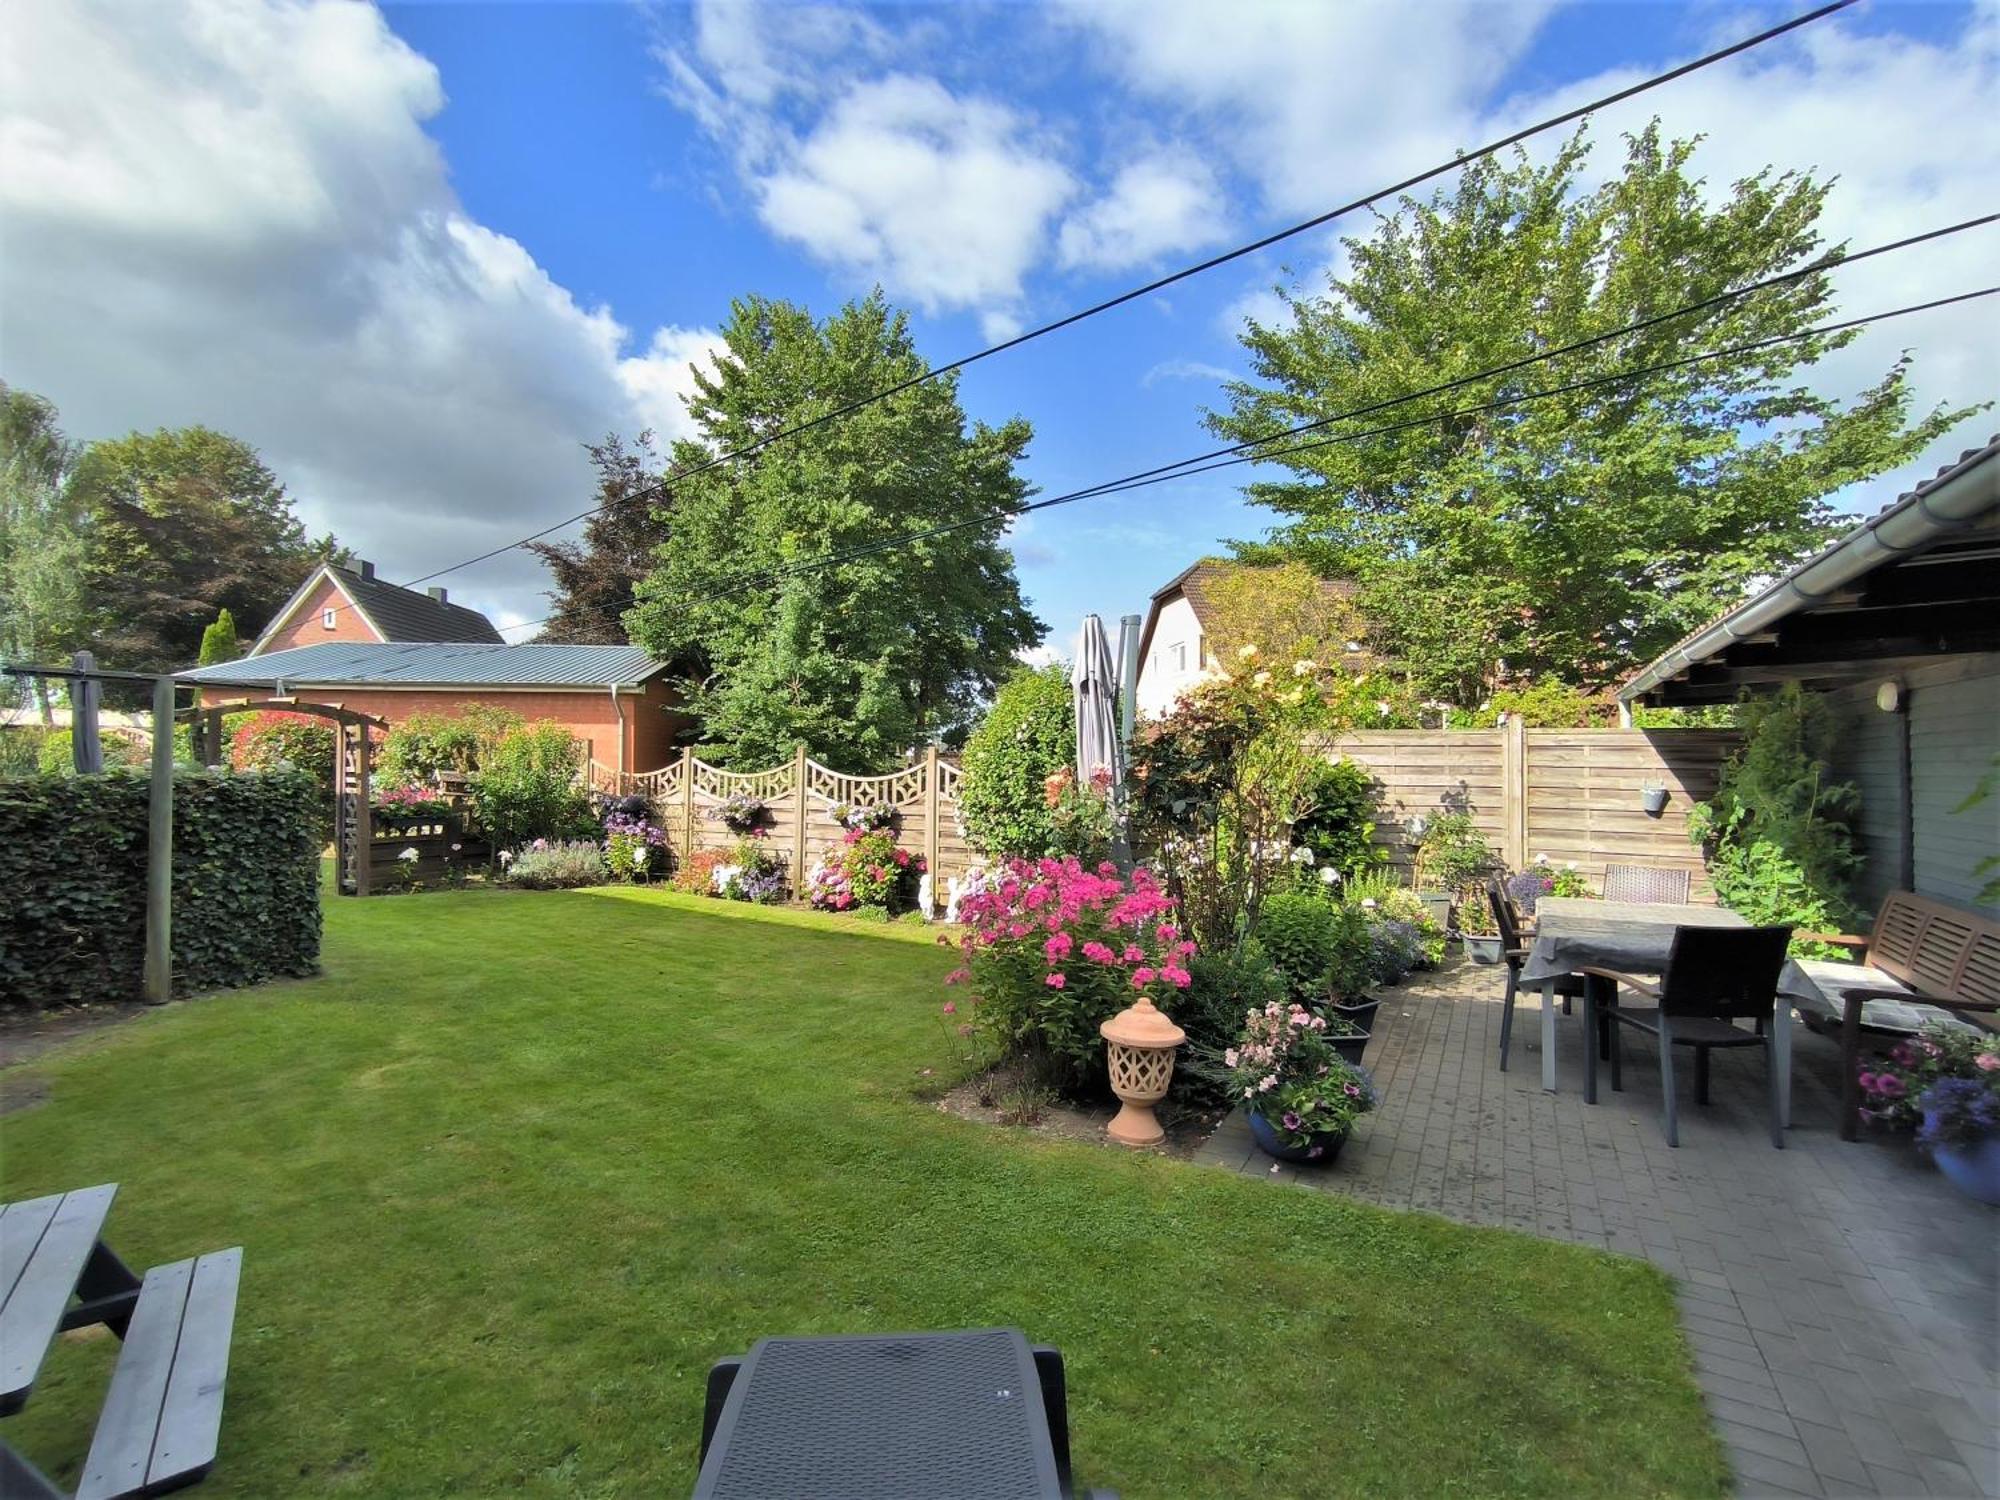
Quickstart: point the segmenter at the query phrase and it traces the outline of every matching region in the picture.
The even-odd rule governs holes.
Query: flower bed
[[[928,867],[924,859],[896,846],[895,835],[883,826],[849,826],[841,844],[821,855],[807,875],[807,895],[812,905],[825,910],[847,911],[859,908],[879,908],[885,911],[913,902],[917,882]]]

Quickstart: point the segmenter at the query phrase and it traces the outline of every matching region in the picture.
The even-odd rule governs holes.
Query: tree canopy
[[[953,377],[925,383],[723,466],[671,482],[671,523],[624,623],[633,641],[666,658],[689,653],[699,663],[685,685],[713,751],[741,764],[769,764],[803,741],[823,761],[845,770],[880,770],[926,739],[954,735],[1045,629],[1022,600],[1001,518],[1030,492],[1015,470],[1032,434],[1026,421],[967,422]],[[673,444],[669,471],[684,471],[790,425],[925,373],[903,317],[878,292],[819,322],[797,305],[750,296],[732,305],[714,375],[699,370],[688,406],[699,436]],[[959,528],[840,563],[813,567],[833,554],[960,522]]]
[[[666,465],[654,447],[654,435],[648,430],[629,446],[617,433],[586,447],[599,478],[595,511],[586,522],[582,542],[531,542],[527,547],[549,567],[556,587],[549,592],[553,611],[537,639],[553,643],[627,643],[623,614],[633,605],[635,588],[651,569],[653,553],[669,536],[672,495],[647,493],[660,479]]]
[[[84,520],[70,482],[82,450],[63,433],[55,407],[43,397],[0,383],[0,654],[12,661],[55,661],[86,644],[89,627],[84,588]],[[37,698],[45,721],[50,711],[46,685],[36,680]]]
[[[1284,518],[1265,543],[1243,546],[1246,556],[1299,558],[1324,575],[1358,578],[1373,645],[1403,666],[1422,693],[1472,707],[1497,689],[1551,675],[1588,687],[1612,681],[1825,540],[1838,524],[1826,496],[1912,459],[1971,408],[1912,414],[1906,357],[1846,404],[1809,392],[1800,373],[1857,335],[1850,331],[1276,458],[1292,476],[1250,484],[1248,497]],[[1427,201],[1406,200],[1367,237],[1345,240],[1345,263],[1320,289],[1285,292],[1286,318],[1246,326],[1253,378],[1228,385],[1229,410],[1207,414],[1211,429],[1238,442],[1408,394],[1626,325],[1808,263],[1827,249],[1817,225],[1829,186],[1804,173],[1764,171],[1716,194],[1689,172],[1696,141],[1663,140],[1656,124],[1627,139],[1624,165],[1595,188],[1586,184],[1589,145],[1581,130],[1544,166],[1522,154],[1475,163]],[[1448,411],[1806,329],[1830,319],[1835,288],[1823,272],[1529,368],[1328,430],[1327,435]]]

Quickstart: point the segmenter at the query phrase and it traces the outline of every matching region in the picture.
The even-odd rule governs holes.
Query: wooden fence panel
[[[1729,730],[1519,730],[1362,732],[1334,738],[1327,752],[1355,760],[1376,777],[1383,799],[1377,834],[1398,865],[1407,867],[1411,842],[1404,823],[1413,816],[1462,806],[1513,868],[1544,855],[1558,865],[1573,862],[1596,885],[1609,863],[1635,863],[1690,869],[1699,898],[1710,897],[1699,851],[1687,839],[1688,809],[1713,795],[1721,765],[1740,743],[1740,735]],[[1667,789],[1667,806],[1658,816],[1644,811],[1641,792],[1655,785]]]

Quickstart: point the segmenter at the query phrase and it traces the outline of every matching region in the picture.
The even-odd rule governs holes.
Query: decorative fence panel
[[[1405,820],[1451,807],[1466,810],[1512,869],[1543,854],[1558,864],[1573,862],[1596,884],[1609,863],[1631,863],[1689,869],[1698,899],[1712,899],[1699,850],[1687,840],[1686,815],[1691,807],[1713,795],[1721,765],[1741,742],[1731,730],[1530,730],[1516,723],[1501,729],[1472,731],[1373,731],[1336,737],[1327,748],[1366,767],[1381,787],[1382,810],[1376,834],[1398,864],[1407,866],[1412,844]],[[1666,806],[1658,815],[1646,812],[1642,795],[1649,786],[1667,790]]]
[[[911,766],[880,776],[850,775],[811,760],[802,749],[790,763],[755,772],[734,772],[710,765],[686,751],[676,764],[645,774],[620,773],[593,761],[589,768],[591,788],[606,795],[642,795],[651,803],[677,861],[701,850],[731,848],[740,838],[719,820],[715,810],[733,795],[755,796],[766,804],[764,828],[772,850],[786,861],[794,891],[803,890],[806,873],[817,856],[842,842],[845,830],[831,810],[839,804],[891,804],[898,810],[897,839],[901,847],[924,856],[937,877],[937,890],[977,861],[959,830],[958,768],[941,760],[933,749]]]

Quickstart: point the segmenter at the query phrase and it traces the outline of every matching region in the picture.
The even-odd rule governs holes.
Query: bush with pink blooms
[[[807,891],[810,903],[825,910],[848,911],[863,908],[894,909],[912,904],[926,866],[925,858],[898,847],[894,832],[882,827],[849,826],[840,844],[823,853],[808,872]]]
[[[1108,1087],[1100,1024],[1145,994],[1169,1014],[1190,982],[1188,964],[1196,949],[1178,928],[1175,908],[1152,872],[1142,867],[1125,877],[1108,861],[1090,869],[1074,858],[1012,861],[988,875],[983,889],[960,900],[962,967],[947,977],[947,984],[969,984],[976,1022],[1008,1054],[1026,1064],[1039,1081],[1072,1097],[1100,1097]]]
[[[2000,1062],[1995,1061],[1996,1045],[1991,1035],[1959,1023],[1932,1023],[1916,1035],[1899,1040],[1878,1063],[1863,1062],[1858,1078],[1863,1097],[1863,1117],[1898,1128],[1914,1128],[1922,1121],[1921,1097],[1942,1079],[2000,1079]]]

